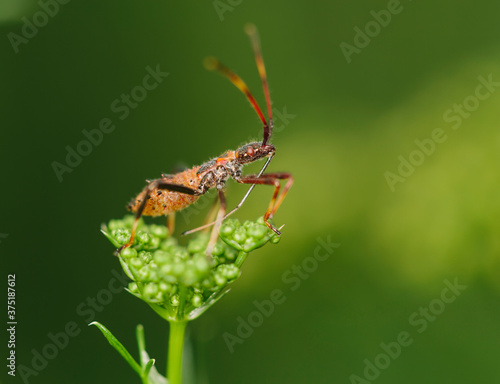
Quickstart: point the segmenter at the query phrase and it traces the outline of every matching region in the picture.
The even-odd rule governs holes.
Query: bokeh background
[[[269,171],[291,171],[297,179],[274,222],[285,225],[281,243],[252,253],[232,291],[209,312],[191,324],[189,358],[196,362],[193,383],[364,383],[351,375],[379,383],[492,383],[500,381],[499,187],[500,144],[499,121],[500,86],[492,84],[486,100],[474,98],[481,77],[500,82],[500,2],[491,0],[472,2],[402,0],[392,18],[348,62],[339,44],[354,44],[357,27],[362,30],[375,19],[372,12],[388,9],[388,2],[211,1],[197,2],[149,1],[68,1],[36,33],[14,49],[10,39],[42,9],[40,3],[24,0],[0,0],[0,75],[2,194],[0,209],[0,264],[4,289],[8,272],[17,274],[17,363],[30,367],[34,354],[50,342],[48,334],[62,332],[68,322],[75,322],[81,331],[38,373],[27,378],[31,383],[138,383],[138,378],[95,328],[89,328],[76,308],[105,289],[119,266],[111,245],[98,231],[102,222],[125,215],[125,203],[143,188],[145,179],[155,178],[177,166],[199,164],[252,138],[261,139],[261,125],[245,99],[228,81],[202,68],[203,57],[213,54],[242,76],[264,108],[264,99],[252,52],[242,26],[249,21],[256,24],[260,33],[274,107],[285,117],[276,116],[276,132],[272,139],[278,150]],[[131,351],[135,351],[134,325],[145,325],[148,348],[163,373],[168,326],[139,300],[120,292],[96,315]],[[231,354],[222,336],[226,331],[237,336],[238,317],[247,318],[255,309],[253,302],[267,300],[274,289],[282,289],[287,299]],[[84,138],[82,131],[97,129],[102,118],[110,118],[117,127],[59,182],[53,169],[53,161],[64,164],[68,145],[74,149]],[[148,67],[159,65],[169,76],[122,120],[111,108],[112,102],[142,83]],[[282,275],[314,255],[319,238],[340,244],[326,261],[320,262],[294,292]],[[418,149],[415,140],[429,139],[435,129],[442,129],[447,138],[429,154],[402,179],[389,186],[387,172],[397,174],[400,163]],[[408,332],[414,341],[373,378],[363,376],[366,365],[382,353],[381,344],[396,341],[400,332]],[[253,219],[263,214],[273,190],[261,186],[236,216]],[[178,217],[178,231],[201,224],[208,203],[203,202]],[[466,286],[451,304],[438,304],[447,280]],[[437,314],[422,333],[409,319],[430,305]],[[230,207],[237,203],[247,189],[230,181],[227,190]],[[4,366],[0,382],[21,382],[21,377],[8,377]],[[5,332],[1,350],[7,352]]]

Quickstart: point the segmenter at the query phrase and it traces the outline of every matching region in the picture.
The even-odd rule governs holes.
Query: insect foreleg
[[[275,189],[274,193],[264,217],[265,224],[276,233],[280,235],[280,231],[270,224],[268,220],[272,219],[272,218],[284,199],[293,182],[293,176],[289,173],[268,173],[270,174],[255,175],[251,175],[243,177],[237,181],[240,183],[249,184],[255,184],[274,185]],[[282,191],[281,195],[279,194],[281,187],[279,180],[288,180],[288,181]]]

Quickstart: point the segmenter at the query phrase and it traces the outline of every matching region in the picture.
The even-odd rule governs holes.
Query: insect
[[[211,234],[206,253],[210,256],[216,241],[222,221],[237,210],[246,200],[254,187],[258,184],[275,186],[274,192],[264,217],[265,224],[277,234],[281,234],[280,230],[274,227],[270,222],[293,183],[292,174],[283,172],[273,173],[264,173],[276,152],[276,148],[269,142],[273,128],[272,111],[266,73],[256,27],[250,23],[244,28],[250,39],[263,88],[267,106],[268,121],[264,116],[257,102],[250,92],[247,86],[241,78],[214,58],[206,58],[204,62],[206,68],[218,72],[230,80],[246,97],[262,122],[263,126],[263,142],[254,142],[246,144],[236,150],[229,150],[203,164],[173,175],[163,174],[161,178],[150,181],[140,194],[128,204],[128,209],[136,214],[129,241],[116,251],[116,255],[133,244],[139,219],[143,216],[166,216],[171,218],[174,212],[182,210],[197,201],[199,197],[211,189],[216,188],[220,205],[215,221],[183,233],[188,234],[213,225]],[[224,188],[229,177],[239,183],[251,185],[239,204],[231,211],[226,214],[226,203]],[[268,159],[257,175],[242,175],[242,169],[245,165],[264,158]],[[169,230],[173,230],[173,220],[168,220]],[[280,180],[288,180],[282,191]]]

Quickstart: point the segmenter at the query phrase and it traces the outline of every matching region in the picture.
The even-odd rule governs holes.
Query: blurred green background
[[[99,232],[100,223],[125,215],[125,204],[144,187],[144,179],[155,178],[181,164],[199,164],[250,139],[261,139],[261,125],[245,99],[228,81],[202,68],[202,58],[213,54],[241,75],[264,108],[264,99],[251,48],[242,26],[251,20],[259,29],[274,107],[285,117],[276,116],[276,131],[272,139],[278,151],[268,171],[292,171],[296,181],[274,222],[285,225],[281,243],[251,254],[230,294],[190,326],[191,356],[196,362],[197,383],[366,383],[482,383],[499,382],[500,297],[499,110],[500,94],[499,1],[401,1],[390,21],[379,12],[398,5],[394,1],[324,2],[224,0],[192,3],[161,1],[69,1],[45,20],[39,2],[15,0],[0,0],[0,77],[2,189],[0,263],[5,288],[8,272],[17,274],[17,363],[30,367],[34,354],[50,342],[49,333],[57,334],[73,321],[81,331],[38,373],[27,380],[34,383],[138,383],[138,378],[95,328],[89,328],[76,307],[103,292],[119,265],[107,240]],[[150,353],[164,372],[168,326],[145,305],[127,293],[119,293],[94,316],[135,352],[134,325],[144,323]],[[245,319],[256,310],[253,301],[267,300],[274,289],[282,289],[287,299],[231,354],[222,336],[226,331],[237,336],[238,316]],[[117,127],[59,182],[52,162],[65,163],[68,145],[74,149],[85,138],[82,131],[97,129],[102,118],[110,118]],[[122,121],[110,104],[142,83],[148,67],[157,67],[170,74]],[[330,257],[313,268],[295,291],[282,275],[314,256],[319,238],[341,244]],[[413,342],[370,379],[364,372],[368,363],[384,364],[381,344],[395,342],[401,332],[408,332]],[[260,186],[237,215],[241,220],[263,215],[273,190]],[[203,199],[198,206],[177,216],[178,232],[201,224],[207,205]],[[344,42],[353,46],[357,30],[369,28],[370,41],[346,59],[340,46]],[[442,303],[445,280],[467,286],[452,303]],[[10,43],[33,18],[42,26],[26,41]],[[230,207],[235,205],[247,189],[231,181],[226,188]],[[445,142],[428,144],[435,128],[443,130]],[[387,172],[397,175],[399,166],[406,175],[390,185]],[[418,156],[416,140],[427,143],[428,155]],[[481,77],[492,84],[476,96]],[[425,330],[411,322],[414,312],[427,326]],[[405,171],[401,158],[420,164]],[[7,375],[4,366],[1,382],[22,382]],[[382,17],[377,31],[374,12]],[[428,319],[420,312],[431,305]],[[1,350],[6,351],[6,333]]]

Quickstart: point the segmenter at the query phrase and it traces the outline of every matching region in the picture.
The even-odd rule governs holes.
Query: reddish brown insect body
[[[164,216],[181,210],[194,203],[199,199],[199,195],[191,195],[156,188],[150,191],[150,196],[141,214],[147,216]],[[200,166],[195,167],[174,175],[166,175],[162,179],[173,184],[182,185],[192,188],[197,188],[201,179],[197,172]],[[128,204],[127,208],[133,212],[137,212],[148,191],[145,189],[132,201]]]
[[[138,221],[142,215],[151,216],[166,216],[183,209],[194,203],[202,195],[212,188],[217,188],[220,205],[216,220],[211,223],[186,232],[190,233],[209,226],[214,225],[206,253],[210,255],[217,239],[219,229],[223,219],[237,210],[244,202],[256,184],[275,185],[275,191],[264,217],[264,223],[279,235],[280,231],[269,222],[282,202],[293,181],[291,174],[287,173],[273,173],[263,174],[275,154],[276,150],[274,146],[268,142],[271,136],[273,126],[271,106],[266,74],[256,30],[253,25],[249,25],[245,30],[250,37],[263,86],[269,117],[268,123],[256,101],[241,78],[215,59],[211,57],[204,62],[207,69],[216,70],[226,77],[243,92],[257,113],[264,125],[264,134],[262,142],[255,142],[247,144],[234,151],[228,151],[213,159],[201,165],[174,175],[163,175],[160,179],[152,180],[144,189],[128,206],[129,210],[135,212],[136,216],[132,229],[130,240],[117,251],[117,255],[123,249],[133,244]],[[226,202],[223,190],[229,177],[240,183],[252,185],[236,208],[226,215]],[[263,158],[268,158],[258,175],[242,176],[242,166]],[[288,180],[280,196],[280,180]]]

